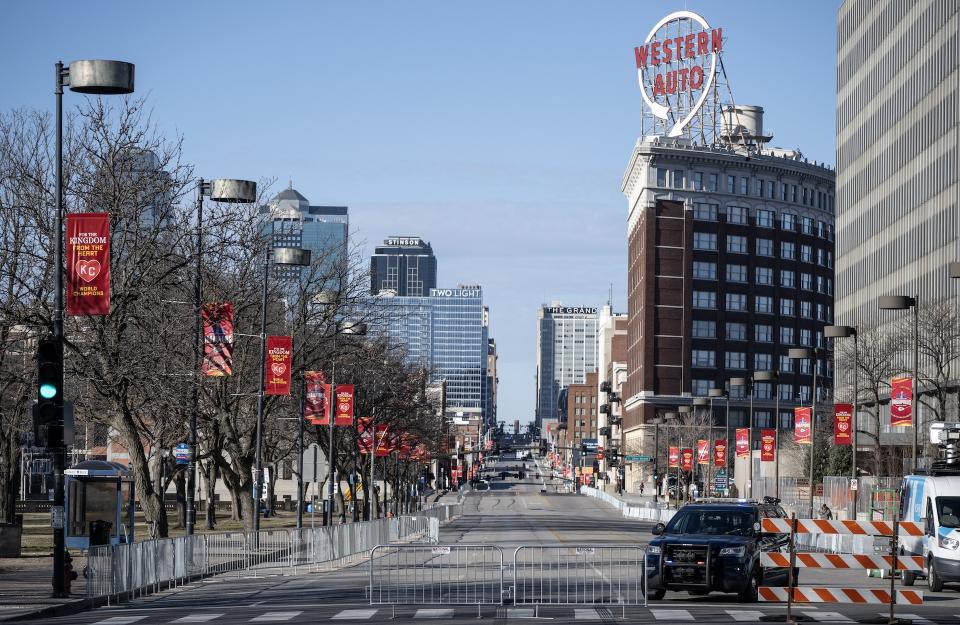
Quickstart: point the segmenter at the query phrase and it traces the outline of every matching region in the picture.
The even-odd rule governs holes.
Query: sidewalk
[[[73,563],[78,573],[78,579],[72,583],[72,597],[57,599],[51,597],[52,557],[0,558],[0,621],[8,621],[29,618],[35,619],[75,613],[87,608],[91,604],[84,596],[84,582],[82,571],[85,562],[85,558],[75,557]]]

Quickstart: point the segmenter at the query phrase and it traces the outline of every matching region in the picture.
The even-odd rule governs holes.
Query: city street
[[[348,620],[378,622],[395,616],[397,621],[475,622],[478,608],[470,605],[400,605],[393,611],[389,605],[369,606],[365,590],[370,578],[367,563],[332,572],[285,577],[237,578],[235,574],[208,579],[177,590],[140,599],[124,605],[51,620],[58,625],[146,625],[164,623],[307,623]],[[536,480],[540,467],[535,461],[528,461],[526,479],[491,480],[490,489],[468,494],[465,516],[441,528],[441,545],[487,544],[500,546],[507,555],[520,545],[554,544],[596,546],[647,542],[652,524],[621,518],[610,506],[585,496],[555,493],[553,480]],[[648,607],[627,607],[625,613],[629,622],[686,623],[691,621],[717,623],[750,622],[785,615],[785,606],[769,604],[741,605],[734,595],[695,596],[671,591],[664,600],[652,602]],[[513,620],[537,617],[557,622],[622,620],[624,612],[619,606],[557,605],[537,608],[487,605],[481,608],[482,619]],[[897,615],[922,623],[960,623],[960,593],[953,589],[926,595],[926,605],[903,608]],[[795,612],[801,620],[836,623],[863,622],[881,618],[884,606],[846,606],[823,604],[796,607]],[[804,570],[802,582],[830,585],[886,585],[886,580],[864,579],[862,574],[835,572],[815,576]],[[518,470],[520,463],[512,459],[496,465],[491,473]],[[917,588],[926,591],[925,583],[919,582]]]

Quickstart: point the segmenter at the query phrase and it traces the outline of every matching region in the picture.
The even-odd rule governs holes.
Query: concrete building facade
[[[537,399],[535,425],[539,428],[543,418],[563,417],[558,412],[558,400],[561,390],[571,384],[581,384],[585,382],[587,373],[594,372],[597,366],[597,309],[592,307],[566,307],[557,301],[548,306],[544,305],[539,308],[537,335],[537,368],[536,391]]]

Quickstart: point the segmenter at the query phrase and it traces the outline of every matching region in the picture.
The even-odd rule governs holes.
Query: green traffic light
[[[39,392],[40,396],[45,399],[50,399],[54,398],[57,394],[57,389],[55,385],[50,383],[40,384]]]

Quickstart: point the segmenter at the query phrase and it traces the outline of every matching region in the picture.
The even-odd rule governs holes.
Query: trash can
[[[111,533],[112,523],[104,520],[96,520],[90,522],[90,528],[89,537],[91,546],[100,545],[106,545],[111,544]]]

